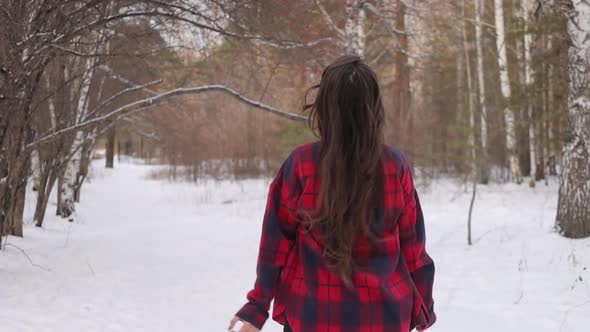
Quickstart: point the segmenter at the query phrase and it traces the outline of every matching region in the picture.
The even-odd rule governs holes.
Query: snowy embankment
[[[53,198],[43,230],[31,226],[34,196],[27,197],[27,223],[24,239],[9,237],[6,249],[0,253],[0,330],[5,331],[224,331],[231,316],[244,301],[246,292],[253,283],[261,220],[265,203],[268,180],[251,180],[235,182],[211,182],[204,184],[178,184],[145,179],[152,167],[120,163],[115,170],[106,170],[96,164],[91,183],[85,184],[75,223],[69,223],[55,218]],[[505,331],[586,331],[590,325],[590,261],[590,240],[566,240],[551,231],[555,215],[557,186],[554,179],[550,186],[539,185],[536,189],[512,185],[480,187],[474,213],[474,246],[466,247],[465,222],[470,194],[461,187],[446,181],[437,182],[420,192],[427,224],[428,248],[436,263],[435,305],[439,320],[430,331]],[[264,331],[281,331],[278,325],[269,320]]]

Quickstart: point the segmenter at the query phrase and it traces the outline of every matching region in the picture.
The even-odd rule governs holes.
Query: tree
[[[125,88],[99,102],[96,110],[89,111],[90,93],[95,68],[105,58],[114,56],[94,38],[109,38],[118,34],[117,23],[132,23],[143,19],[149,22],[151,28],[169,34],[182,25],[213,34],[218,38],[238,39],[282,50],[311,47],[323,41],[322,39],[308,43],[272,37],[227,21],[227,11],[234,11],[238,4],[233,1],[201,1],[197,3],[183,0],[161,1],[141,0],[125,1],[98,0],[88,3],[83,1],[33,0],[8,0],[0,2],[0,102],[0,234],[22,235],[23,196],[29,177],[32,155],[35,169],[45,169],[44,190],[38,190],[38,208],[35,213],[37,226],[41,226],[48,195],[51,191],[56,176],[61,180],[58,210],[64,217],[73,213],[75,197],[79,197],[81,178],[78,170],[83,169],[81,150],[114,122],[126,116],[129,110],[136,112],[150,108],[155,99],[143,100],[143,107],[111,107],[110,102],[144,87]],[[285,113],[244,97],[236,91],[223,86],[206,86],[201,89],[188,89],[189,93],[217,90],[248,101],[256,107],[284,115]],[[46,88],[44,83],[50,73],[64,79],[55,87]],[[46,129],[38,119],[46,117],[46,113],[54,113],[50,117],[56,124]],[[173,90],[168,94],[158,94],[160,100],[179,94],[186,94],[187,90]],[[52,153],[40,152],[48,144],[53,146]],[[46,160],[37,160],[34,150]]]
[[[465,7],[465,0],[462,0],[461,7],[461,14],[460,18],[461,22],[461,32],[463,48],[463,57],[466,70],[467,88],[468,102],[469,128],[468,139],[470,163],[470,175],[473,186],[473,194],[470,206],[469,219],[468,217],[467,232],[468,244],[472,245],[471,230],[471,215],[476,192],[477,174],[477,170],[475,136],[475,97],[474,93],[470,59],[467,35]]]
[[[522,0],[520,11],[524,25],[524,68],[525,102],[528,120],[529,155],[530,163],[530,176],[529,187],[535,187],[536,181],[537,166],[536,141],[536,122],[533,115],[532,90],[534,84],[532,60],[531,54],[533,45],[533,36],[531,31],[531,19],[533,8],[531,0]]]
[[[344,31],[345,37],[346,53],[355,54],[364,57],[366,52],[366,37],[365,28],[366,14],[362,4],[365,2],[358,0],[346,0],[346,18]]]
[[[569,53],[569,89],[568,126],[566,130],[562,161],[562,171],[559,192],[556,226],[559,233],[566,237],[577,238],[590,236],[590,87],[590,2],[583,0],[568,0],[563,7],[563,13],[568,20],[568,35],[571,42]]]
[[[486,97],[484,66],[484,55],[482,47],[483,40],[482,31],[482,11],[484,7],[481,0],[474,0],[475,6],[476,53],[477,63],[477,70],[479,94],[480,118],[480,131],[481,149],[482,157],[480,163],[480,181],[487,184],[488,178],[489,167],[488,152],[488,129]]]
[[[504,106],[504,118],[506,135],[506,147],[508,155],[508,159],[510,168],[511,181],[518,184],[522,183],[522,178],[517,151],[515,115],[510,106],[511,98],[511,90],[508,70],[506,38],[505,32],[503,0],[494,0],[495,8],[496,41],[498,52],[498,63],[500,70],[500,83]]]

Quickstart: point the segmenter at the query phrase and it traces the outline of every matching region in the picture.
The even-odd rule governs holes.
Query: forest
[[[86,205],[85,191],[96,167],[117,170],[118,161],[130,158],[155,167],[147,178],[205,186],[210,179],[240,181],[272,176],[293,147],[317,139],[308,128],[303,106],[314,96],[305,92],[319,82],[323,68],[342,54],[359,55],[378,74],[386,111],[385,143],[399,147],[408,157],[421,184],[450,180],[459,182],[469,194],[469,213],[456,217],[468,227],[467,242],[472,245],[472,210],[477,208],[477,194],[502,185],[514,185],[518,191],[535,193],[547,186],[558,193],[551,229],[565,238],[590,238],[590,1],[581,0],[142,0],[0,0],[0,248],[5,249],[11,238],[27,237],[28,225],[43,228],[52,217],[74,224]]]
[[[587,95],[587,4],[583,1],[538,0],[416,1],[291,1],[55,1],[2,1],[1,24],[0,139],[0,186],[2,234],[22,235],[22,213],[26,184],[32,183],[37,196],[35,224],[42,227],[49,193],[55,186],[60,194],[56,213],[66,219],[75,211],[92,153],[100,143],[106,145],[107,167],[111,167],[117,134],[134,133],[141,142],[137,156],[153,155],[173,166],[172,175],[196,181],[204,174],[220,171],[219,162],[233,175],[251,175],[270,171],[292,146],[313,139],[305,128],[305,114],[301,114],[304,90],[316,83],[322,67],[339,54],[358,54],[379,73],[387,110],[386,143],[402,147],[419,170],[430,177],[450,174],[478,184],[508,181],[536,186],[561,170],[560,205],[556,226],[566,237],[590,236]],[[183,166],[180,175],[175,166]]]

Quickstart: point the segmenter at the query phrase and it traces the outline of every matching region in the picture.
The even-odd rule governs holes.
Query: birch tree
[[[531,24],[531,15],[533,7],[533,1],[529,0],[521,0],[521,5],[522,7],[520,11],[524,25],[525,34],[524,35],[524,76],[526,103],[526,111],[528,118],[529,154],[530,164],[530,176],[529,187],[535,187],[536,181],[537,166],[536,145],[536,139],[535,120],[533,116],[533,107],[532,103],[531,92],[534,83],[533,78],[532,59],[531,55],[532,41],[533,36],[530,30]]]
[[[473,87],[473,81],[471,67],[471,62],[467,34],[465,10],[465,0],[463,0],[461,6],[461,23],[460,25],[463,49],[463,53],[467,83],[468,108],[469,122],[469,127],[468,142],[472,177],[475,177],[476,165],[476,161],[475,130],[475,95]]]
[[[64,218],[70,217],[75,211],[75,204],[77,194],[81,185],[79,172],[80,174],[82,156],[84,141],[95,139],[89,136],[93,131],[87,131],[79,130],[75,132],[73,140],[64,161],[65,167],[61,184],[58,192],[59,196],[58,214]],[[74,59],[72,67],[80,72],[80,78],[74,81],[78,84],[70,84],[71,88],[77,90],[72,95],[77,97],[77,102],[73,99],[73,124],[79,124],[87,115],[90,103],[90,89],[98,63],[101,59],[100,55],[92,57],[79,57]],[[108,39],[109,34],[106,29],[102,29],[99,33],[91,32],[87,38],[80,38],[79,45],[90,45],[90,47],[81,47],[80,51],[92,54],[108,54]]]
[[[358,0],[347,0],[346,5],[346,20],[345,27],[346,49],[347,53],[355,54],[365,58],[366,46],[366,39],[365,28],[366,14],[363,5],[364,1]]]
[[[346,0],[345,9],[345,16],[343,28],[339,27],[336,21],[326,9],[320,0],[314,0],[321,13],[325,23],[337,36],[337,44],[348,54],[354,54],[362,57],[366,57],[366,35],[365,26],[366,22],[365,1],[357,0]]]
[[[522,182],[522,176],[518,158],[517,149],[515,117],[514,113],[510,106],[511,92],[507,62],[507,54],[506,39],[504,21],[504,9],[502,0],[494,0],[495,9],[496,40],[498,55],[498,62],[500,70],[500,79],[501,91],[503,99],[505,129],[506,131],[506,146],[510,170],[510,177],[512,182],[519,184]]]
[[[398,120],[395,122],[399,122],[406,117],[410,120],[408,124],[409,130],[400,123],[396,124],[395,129],[398,141],[403,139],[399,135],[403,132],[409,133],[413,124],[409,113],[410,97],[410,83],[408,63],[408,37],[406,27],[406,12],[407,10],[405,2],[401,0],[395,0],[395,11],[396,15],[395,22],[395,27],[400,34],[398,36],[398,45],[395,56],[395,78],[393,91],[396,102],[395,109],[396,116]],[[409,138],[405,140],[411,141]]]
[[[69,217],[75,210],[75,192],[77,184],[78,172],[80,168],[80,164],[82,149],[81,149],[84,133],[81,129],[75,132],[73,141],[71,145],[65,166],[61,188],[59,188],[60,200],[60,204],[58,213],[65,218]],[[80,80],[78,102],[74,109],[75,113],[74,118],[74,123],[77,124],[85,117],[88,109],[90,89],[90,85],[94,72],[93,59],[86,59],[82,76]]]
[[[569,73],[568,118],[568,126],[566,130],[561,167],[562,171],[559,192],[556,226],[558,232],[567,237],[578,238],[590,236],[590,85],[590,3],[586,0],[568,0],[564,7],[564,14],[568,20],[568,35],[571,42],[568,69]]]
[[[468,244],[472,245],[471,234],[471,213],[473,206],[474,199],[476,191],[477,173],[476,157],[475,134],[475,98],[473,86],[473,82],[471,68],[471,62],[469,52],[466,23],[465,6],[465,0],[463,0],[461,6],[461,18],[460,16],[461,24],[461,33],[462,37],[463,53],[466,71],[468,103],[469,125],[468,141],[470,162],[470,175],[473,186],[473,197],[471,202],[467,228],[468,236]]]
[[[482,32],[482,11],[484,7],[482,1],[483,0],[474,0],[475,6],[475,29],[476,33],[475,37],[476,47],[477,69],[479,95],[480,117],[480,134],[482,158],[480,170],[481,172],[481,181],[486,184],[488,177],[488,168],[489,170],[488,161],[488,149],[487,118],[486,95],[485,82],[483,57],[484,57],[482,46],[483,39]]]

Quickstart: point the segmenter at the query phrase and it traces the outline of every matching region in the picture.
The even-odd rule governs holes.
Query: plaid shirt
[[[281,324],[289,324],[294,332],[328,331],[333,332],[409,332],[415,327],[421,331],[431,326],[437,320],[433,310],[432,292],[434,273],[434,263],[425,250],[425,230],[423,216],[409,166],[399,150],[387,146],[384,164],[384,193],[383,208],[374,212],[370,227],[382,240],[375,244],[359,235],[354,251],[355,261],[366,263],[354,268],[352,279],[355,287],[351,289],[345,286],[339,277],[327,269],[323,253],[325,247],[320,233],[316,228],[303,225],[298,221],[302,219],[297,212],[316,209],[319,189],[318,165],[319,155],[319,142],[304,145],[294,150],[282,166],[271,185],[263,224],[257,268],[257,278],[253,290],[248,293],[248,301],[236,315],[242,319],[261,329],[267,319],[271,302],[274,298],[273,319]]]

